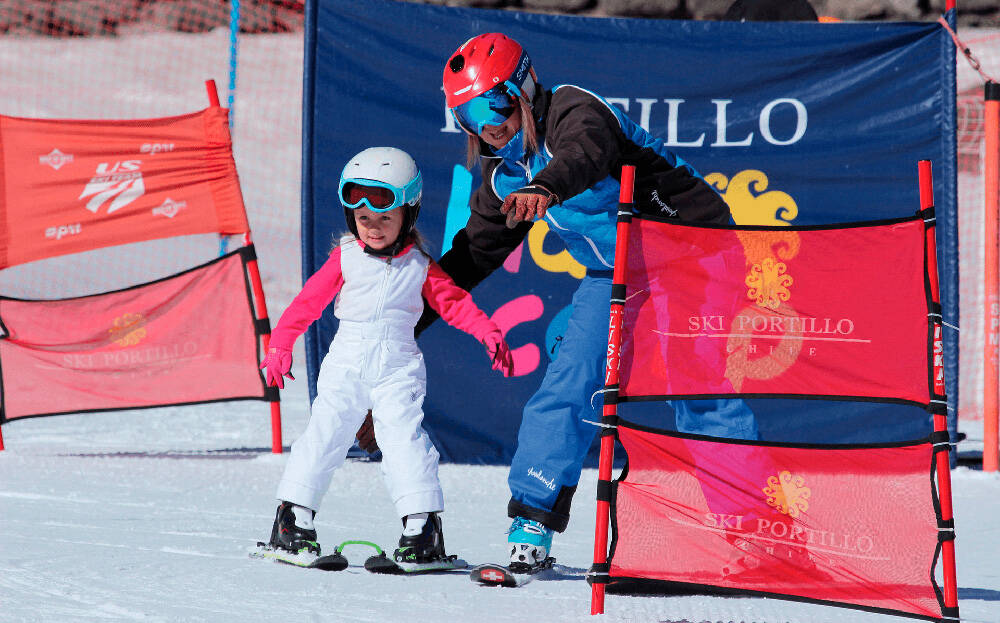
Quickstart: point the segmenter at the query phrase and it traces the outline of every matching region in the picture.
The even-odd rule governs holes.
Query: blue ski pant
[[[599,422],[603,406],[602,394],[596,394],[604,386],[612,277],[611,271],[588,271],[573,296],[571,314],[555,360],[549,363],[539,388],[525,406],[508,480],[511,496],[507,514],[538,520],[558,533],[564,531],[568,524],[571,501],[580,477],[582,466],[598,427],[586,421]],[[758,439],[756,419],[743,400],[735,399],[706,399],[699,400],[671,401],[679,431],[722,437],[744,439]]]

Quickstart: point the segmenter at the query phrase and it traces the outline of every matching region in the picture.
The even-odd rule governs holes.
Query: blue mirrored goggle
[[[363,205],[376,212],[387,212],[403,205],[411,203],[420,195],[422,188],[422,180],[419,173],[406,186],[401,188],[387,183],[374,180],[362,179],[341,179],[339,193],[344,206],[351,209],[355,209]]]
[[[517,94],[519,90],[509,82],[499,84],[488,91],[464,103],[450,109],[459,124],[468,131],[480,135],[486,125],[497,126],[501,125],[514,113],[515,105],[511,93]]]

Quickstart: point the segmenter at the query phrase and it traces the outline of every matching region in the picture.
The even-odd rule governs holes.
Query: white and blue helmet
[[[405,211],[400,237],[392,246],[397,252],[415,225],[419,211],[422,194],[422,178],[416,163],[411,156],[404,151],[394,147],[373,147],[364,150],[356,155],[345,165],[340,178],[338,195],[343,206],[348,227],[354,235],[358,234],[353,213],[354,209],[363,206],[377,212],[385,212],[402,207]]]

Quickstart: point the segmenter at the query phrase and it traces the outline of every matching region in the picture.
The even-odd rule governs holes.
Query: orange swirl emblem
[[[801,331],[785,329],[783,336],[774,333],[772,318],[796,315],[789,303],[794,280],[788,272],[787,263],[800,253],[801,241],[798,231],[773,231],[736,231],[743,248],[747,267],[744,284],[747,288],[746,298],[754,303],[740,312],[733,320],[733,332],[727,343],[726,377],[737,391],[741,391],[745,379],[762,380],[774,378],[789,368],[796,361],[802,348]],[[758,349],[754,339],[756,331],[759,339],[771,341],[765,348]]]
[[[789,288],[793,282],[792,276],[786,274],[787,268],[783,262],[778,262],[772,257],[766,257],[758,264],[752,265],[745,279],[745,283],[748,287],[747,297],[755,301],[757,305],[774,310],[778,309],[782,302],[788,301],[790,297],[790,292]]]
[[[136,345],[144,339],[147,334],[145,317],[139,313],[127,313],[113,320],[113,325],[108,331],[113,341],[121,347],[127,347]]]
[[[767,496],[767,504],[782,513],[791,517],[796,518],[809,508],[809,499],[811,495],[811,489],[805,486],[805,482],[802,477],[793,475],[787,470],[783,470],[776,476],[770,476],[767,481],[767,486],[762,489],[763,493]]]

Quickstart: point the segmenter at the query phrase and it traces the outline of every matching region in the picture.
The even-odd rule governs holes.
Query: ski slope
[[[361,568],[368,551],[349,547],[345,552],[352,566],[341,572],[306,570],[249,558],[248,551],[269,534],[276,504],[273,494],[287,455],[270,455],[267,407],[261,403],[247,402],[224,405],[41,418],[15,422],[3,428],[7,448],[0,456],[0,622],[214,621],[348,622],[495,621],[581,622],[599,620],[628,622],[869,623],[911,620],[853,610],[766,598],[693,596],[647,597],[608,595],[605,616],[595,620],[589,613],[590,590],[582,575],[592,562],[596,473],[586,469],[576,497],[574,515],[567,532],[556,537],[553,554],[574,573],[556,581],[537,581],[518,589],[475,587],[465,575],[402,577],[372,575]],[[1000,477],[963,467],[953,471],[960,606],[964,620],[1000,623]],[[504,467],[444,464],[440,471],[447,504],[443,519],[447,550],[473,563],[496,561],[505,551],[507,475]],[[340,469],[315,521],[321,543],[328,549],[347,539],[366,539],[392,549],[401,531],[375,463],[354,460]],[[293,382],[285,403],[286,431],[303,427],[306,401],[300,380]]]

